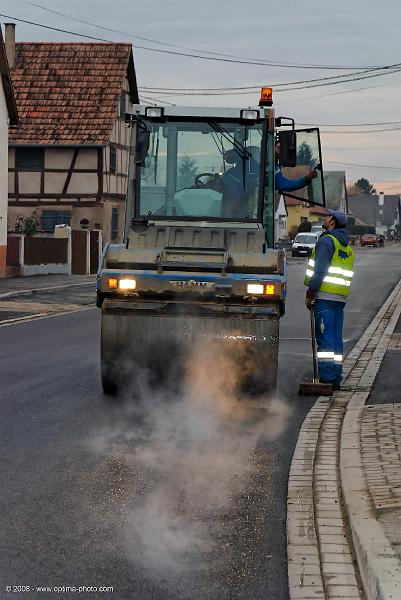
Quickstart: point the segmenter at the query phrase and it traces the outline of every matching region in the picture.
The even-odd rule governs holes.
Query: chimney
[[[5,41],[6,53],[9,66],[10,70],[14,67],[15,59],[15,27],[16,27],[14,23],[5,23]]]
[[[384,194],[383,192],[379,192],[379,206],[383,206],[384,204]]]

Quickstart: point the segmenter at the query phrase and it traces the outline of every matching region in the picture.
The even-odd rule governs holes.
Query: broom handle
[[[311,327],[312,352],[313,356],[313,383],[319,383],[318,372],[317,346],[316,341],[315,317],[314,303],[312,303],[310,311]]]

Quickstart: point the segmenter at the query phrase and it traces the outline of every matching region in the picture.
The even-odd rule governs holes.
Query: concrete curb
[[[401,280],[346,358],[344,365],[344,373],[347,378],[346,383],[354,387],[355,392],[341,392],[330,399],[319,397],[303,423],[291,463],[288,487],[287,539],[289,595],[292,600],[300,598],[307,599],[312,598],[325,599],[326,595],[315,513],[316,508],[314,497],[315,492],[314,471],[320,432],[324,421],[338,395],[346,405],[351,397],[365,402],[375,378],[372,372],[368,373],[363,382],[356,379],[352,371],[367,346],[378,338],[389,341],[391,335],[384,331],[387,324],[382,322],[401,290]],[[348,420],[341,429],[341,445],[345,451],[351,438],[345,438],[343,443],[343,432],[356,434],[354,421]],[[361,569],[362,556],[359,543],[358,565]],[[378,369],[382,361],[375,357],[373,363]],[[381,600],[380,596],[370,596],[369,599]],[[313,578],[307,576],[310,572],[314,574]],[[363,386],[370,387],[366,393]],[[355,546],[359,541],[353,537]],[[395,600],[398,596],[394,595],[391,600]],[[306,579],[309,585],[304,585]]]
[[[291,599],[306,598],[315,598],[319,600],[324,600],[325,596],[322,577],[320,569],[320,557],[316,529],[313,493],[313,469],[320,428],[331,403],[331,399],[326,397],[319,397],[305,419],[302,426],[291,464],[288,484],[287,509],[287,543],[289,591]],[[314,575],[308,586],[304,586],[305,576]]]
[[[367,367],[359,381],[359,385],[362,390],[353,394],[348,404],[342,428],[341,439],[340,464],[342,491],[360,574],[368,600],[394,600],[401,597],[401,564],[377,519],[374,507],[371,501],[363,468],[361,442],[361,423],[364,406],[388,346],[391,335],[401,314],[401,283],[400,281],[377,316],[381,313],[383,321],[394,303],[394,309],[387,321],[380,337],[376,342],[375,349]]]

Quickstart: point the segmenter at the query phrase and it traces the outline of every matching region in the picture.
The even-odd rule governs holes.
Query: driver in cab
[[[256,202],[252,203],[252,199],[258,191],[259,178],[260,172],[260,148],[256,146],[250,146],[246,148],[249,156],[245,158],[245,164],[243,164],[243,160],[235,148],[225,151],[223,158],[226,163],[234,165],[223,174],[220,178],[221,186],[224,197],[225,212],[227,216],[245,216],[249,211],[253,213],[256,207]],[[281,171],[280,160],[280,145],[278,141],[275,145],[275,188],[280,193],[291,192],[308,186],[317,175],[317,170],[312,170],[307,175],[294,179],[289,179],[284,176]],[[255,206],[251,208],[250,204],[254,204]]]
[[[248,154],[248,158],[242,158],[235,148],[225,151],[223,155],[224,162],[233,166],[225,172],[220,179],[224,200],[224,204],[226,216],[238,216],[243,217],[249,210],[249,206],[250,200],[257,190],[259,181],[260,165],[260,149],[256,146],[250,146],[246,148]]]

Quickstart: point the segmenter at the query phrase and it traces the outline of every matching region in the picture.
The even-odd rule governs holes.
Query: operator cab
[[[148,117],[152,110],[141,114],[140,106],[136,118],[136,149],[142,135],[141,155],[136,157],[135,161],[139,169],[136,188],[135,215],[143,219],[180,219],[211,221],[261,222],[262,212],[264,171],[260,158],[265,155],[266,140],[268,136],[264,111],[257,109],[252,112],[253,119],[243,119],[239,110],[232,110],[233,118],[220,118],[215,112],[209,117],[203,108],[198,115],[196,109],[186,118],[174,115],[174,110],[170,109],[159,118]]]
[[[274,246],[275,180],[275,121],[273,109],[264,107],[241,109],[158,107],[136,105],[133,113],[125,115],[127,124],[132,126],[132,135],[126,225],[126,236],[128,240],[131,223],[153,223],[167,220],[176,226],[180,222],[198,222],[213,227],[237,227],[264,228],[268,247]],[[284,176],[297,178],[321,163],[318,129],[295,132],[283,132],[282,144],[290,158]],[[324,193],[321,171],[317,179],[293,197],[300,197],[314,204],[324,204]],[[289,156],[290,149],[295,156]]]

